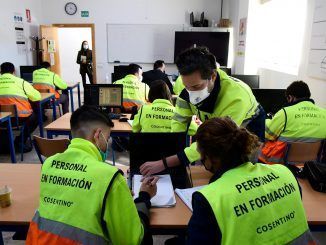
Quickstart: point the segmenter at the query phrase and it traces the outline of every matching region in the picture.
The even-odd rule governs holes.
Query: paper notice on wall
[[[53,53],[56,52],[55,47],[55,41],[53,40],[47,40],[48,47],[48,51],[49,53]]]
[[[13,19],[14,21],[14,27],[16,42],[18,54],[22,54],[26,53],[27,50],[26,45],[26,39],[25,35],[24,30],[23,18],[21,13],[14,13]]]
[[[53,66],[55,65],[55,58],[54,53],[50,53],[50,65]]]
[[[241,20],[240,18],[239,29],[239,37],[237,49],[237,56],[243,56],[245,55],[246,39],[246,34],[247,22],[247,18],[242,18]]]

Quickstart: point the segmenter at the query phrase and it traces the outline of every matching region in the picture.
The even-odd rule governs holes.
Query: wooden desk
[[[70,123],[71,113],[66,113],[61,117],[56,120],[45,127],[45,129],[47,132],[47,138],[53,138],[54,135],[67,135],[71,136],[71,132]],[[112,120],[114,124],[114,126],[111,130],[111,135],[112,137],[119,136],[127,136],[132,132],[132,128],[128,122],[119,122],[119,120]],[[127,117],[130,118],[131,114],[127,114]]]
[[[73,89],[77,87],[78,95],[78,103],[79,107],[81,106],[81,102],[80,89],[80,84],[79,82],[75,82],[75,83],[68,85],[67,91],[68,89],[70,96],[71,108],[71,112],[74,112],[74,102],[73,93]]]
[[[0,164],[0,187],[7,185],[12,188],[12,206],[5,208],[0,208],[0,231],[16,231],[23,226],[26,228],[33,216],[39,202],[39,191],[41,164]],[[151,215],[150,222],[150,226],[154,234],[177,234],[185,231],[191,215],[191,213],[187,206],[176,196],[177,203],[175,207],[169,208],[152,208],[150,211]],[[326,194],[317,192],[313,190],[307,180],[299,180],[302,188],[303,200],[308,222],[311,228],[325,229],[326,223],[326,211],[324,207],[326,202]],[[191,167],[194,185],[198,185],[207,184],[211,174],[206,171],[203,167],[196,166]],[[119,168],[126,172],[127,167],[119,165]],[[0,243],[1,245],[1,236]]]
[[[38,115],[38,123],[39,125],[40,137],[44,137],[43,126],[43,112],[42,108],[45,103],[50,102],[52,103],[53,115],[53,120],[57,119],[56,118],[56,112],[55,99],[55,95],[52,93],[41,93],[41,99],[39,102],[38,110],[39,108]]]
[[[14,142],[12,129],[11,120],[11,113],[9,112],[0,112],[0,123],[4,123],[7,122],[7,127],[9,144],[11,159],[12,163],[16,163],[16,158],[15,153]]]

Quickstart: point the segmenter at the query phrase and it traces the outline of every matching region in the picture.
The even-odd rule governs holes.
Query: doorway
[[[88,42],[89,48],[92,52],[93,72],[93,81],[95,84],[97,80],[96,75],[96,65],[95,32],[95,28],[94,24],[53,24],[52,26],[58,28],[58,42],[60,45],[59,60],[60,58],[60,72],[63,79],[68,82],[72,82],[81,81],[81,76],[79,70],[80,65],[76,63],[78,51],[81,49],[81,45],[84,40]],[[86,75],[86,83],[89,84],[89,79]]]

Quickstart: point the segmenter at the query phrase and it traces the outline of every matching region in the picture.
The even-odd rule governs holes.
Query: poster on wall
[[[26,21],[29,23],[31,23],[31,14],[29,9],[26,9]]]
[[[55,40],[48,40],[47,42],[48,46],[47,44],[48,48],[48,53],[52,53],[56,52],[55,45]]]
[[[241,20],[240,18],[239,29],[239,38],[237,50],[237,56],[243,57],[245,55],[246,37],[247,22],[247,18],[242,18]]]
[[[21,13],[14,13],[13,17],[14,23],[14,27],[16,39],[16,43],[18,52],[18,54],[23,54],[27,52],[26,41],[26,39],[24,31],[24,27],[23,18]]]
[[[310,77],[318,79],[326,80],[326,1],[322,0],[316,0],[315,5],[314,15],[312,29],[309,56],[307,72]]]

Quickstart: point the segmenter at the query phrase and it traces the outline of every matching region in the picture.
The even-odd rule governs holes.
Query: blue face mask
[[[106,160],[109,153],[109,146],[108,142],[105,138],[102,132],[101,133],[101,134],[104,139],[106,143],[106,151],[104,152],[101,150],[99,146],[98,145],[98,149],[99,151],[103,162],[105,162],[105,160]]]

